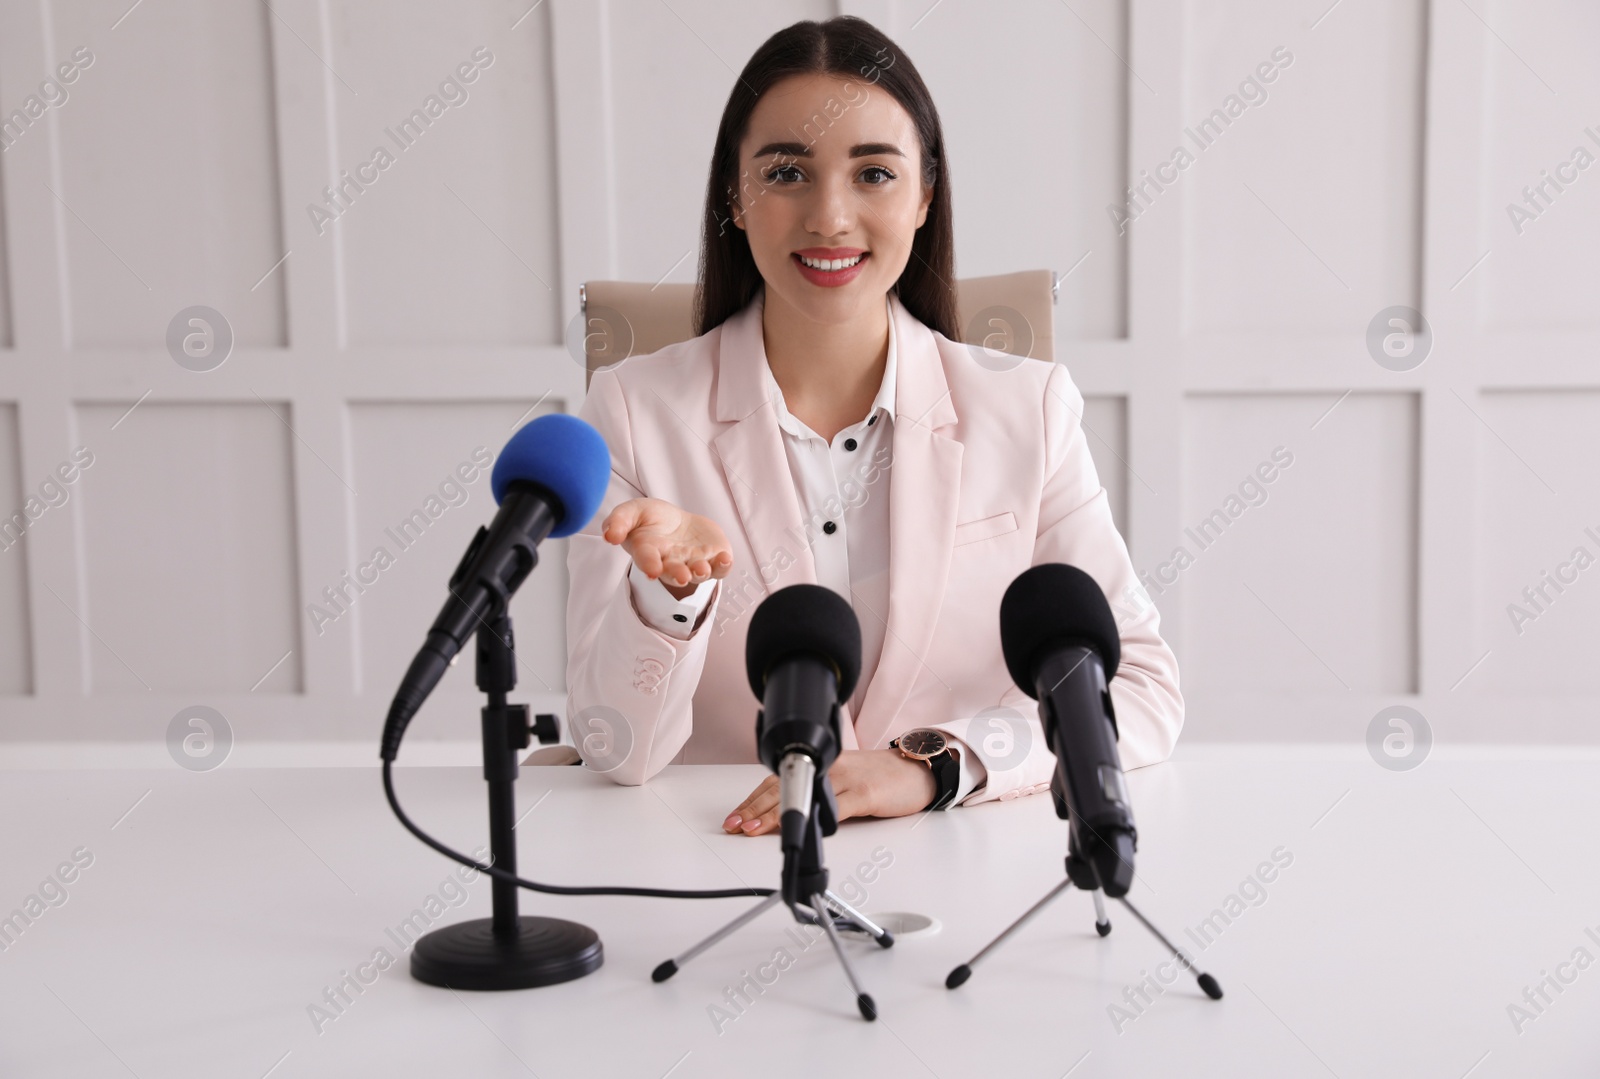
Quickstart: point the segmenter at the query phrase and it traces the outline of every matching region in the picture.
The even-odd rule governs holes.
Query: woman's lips
[[[798,253],[791,254],[791,258],[803,277],[814,284],[823,287],[839,287],[849,283],[857,277],[870,257],[870,252],[864,252],[853,266],[835,271],[819,270],[805,264]]]

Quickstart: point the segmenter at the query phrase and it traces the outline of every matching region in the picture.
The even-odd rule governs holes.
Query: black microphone
[[[611,471],[609,451],[600,433],[576,416],[550,413],[525,425],[512,436],[492,467],[491,486],[500,507],[491,525],[479,528],[448,584],[450,594],[397,690],[385,725],[380,754],[383,760],[394,761],[407,726],[467,640],[492,613],[502,611],[537,563],[537,547],[545,538],[569,536],[586,526],[605,496]]]
[[[1132,883],[1137,835],[1116,744],[1118,732],[1108,683],[1120,663],[1120,634],[1106,597],[1092,576],[1073,566],[1051,563],[1031,567],[1016,578],[1006,591],[1000,606],[1001,641],[1007,667],[1017,686],[1037,701],[1047,744],[1058,760],[1051,786],[1058,814],[1070,820],[1079,852],[1094,869],[1107,897],[1122,898]]]
[[[814,584],[797,584],[778,590],[763,601],[752,616],[746,639],[747,674],[752,691],[762,704],[757,724],[758,758],[780,777],[780,840],[785,851],[799,851],[803,844],[815,778],[819,771],[825,775],[839,753],[839,706],[852,695],[860,673],[861,642],[859,622],[848,602],[833,590]]]

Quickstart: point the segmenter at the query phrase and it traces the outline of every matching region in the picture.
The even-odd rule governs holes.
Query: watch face
[[[937,755],[947,747],[947,739],[943,733],[933,729],[917,728],[900,735],[899,744],[904,754],[921,759],[927,759]]]

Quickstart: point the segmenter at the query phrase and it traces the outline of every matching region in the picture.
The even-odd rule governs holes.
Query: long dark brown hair
[[[950,180],[939,117],[928,90],[908,56],[871,23],[857,17],[841,16],[822,22],[800,21],[772,35],[751,57],[731,91],[719,127],[708,180],[695,303],[695,335],[705,334],[750,303],[763,281],[750,250],[747,234],[732,223],[732,197],[739,188],[739,149],[757,102],[767,90],[790,75],[833,74],[876,84],[889,93],[912,117],[921,143],[922,183],[934,190],[924,223],[915,233],[907,265],[891,290],[911,314],[951,340],[961,340],[957,329]],[[829,119],[819,114],[815,122],[825,129]]]

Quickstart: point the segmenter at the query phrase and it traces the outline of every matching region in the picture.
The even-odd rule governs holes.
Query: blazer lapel
[[[891,304],[897,337],[897,374],[890,488],[889,611],[859,612],[861,618],[884,617],[887,622],[882,652],[854,725],[860,747],[879,749],[919,677],[941,678],[926,660],[946,589],[958,509],[963,445],[945,433],[957,420],[935,334],[894,297]],[[937,717],[908,717],[917,723]]]
[[[801,512],[773,403],[762,391],[761,366],[766,363],[761,320],[763,289],[749,305],[723,323],[718,350],[715,411],[717,421],[734,424],[712,439],[712,449],[727,483],[756,563],[752,569],[768,593],[795,583],[816,583],[814,560],[805,539]],[[761,572],[762,566],[776,572],[770,581]]]

